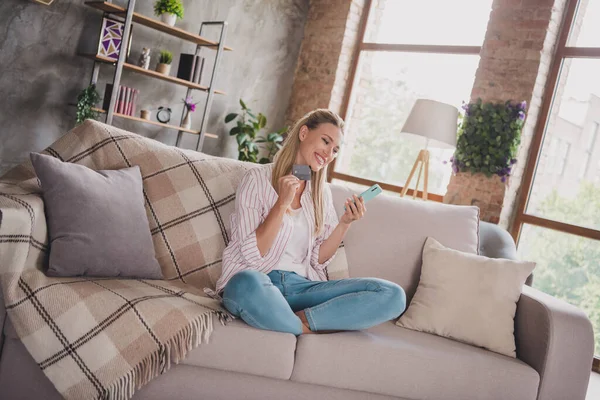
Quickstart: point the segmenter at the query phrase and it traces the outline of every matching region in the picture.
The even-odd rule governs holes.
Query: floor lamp
[[[456,107],[447,104],[432,100],[424,99],[418,99],[413,106],[411,111],[401,131],[403,133],[415,134],[426,138],[426,144],[424,149],[420,151],[404,186],[401,192],[401,197],[404,197],[408,189],[410,183],[418,167],[418,173],[417,180],[413,194],[414,199],[417,195],[422,171],[424,170],[424,177],[423,200],[427,200],[428,194],[427,188],[428,184],[429,154],[428,147],[456,147],[458,111]]]

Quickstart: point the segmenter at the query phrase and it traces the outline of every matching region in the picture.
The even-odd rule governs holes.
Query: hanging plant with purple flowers
[[[454,173],[469,171],[473,173],[483,173],[489,177],[495,174],[500,176],[503,183],[509,177],[516,161],[515,157],[520,143],[521,133],[526,114],[526,101],[516,104],[509,101],[502,103],[483,103],[480,98],[476,101],[463,105],[464,114],[460,121],[456,150],[451,160]]]

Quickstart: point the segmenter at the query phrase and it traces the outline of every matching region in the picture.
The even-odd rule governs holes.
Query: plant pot
[[[176,21],[177,19],[177,15],[168,13],[164,13],[166,14],[161,14],[161,21],[166,24],[172,27],[175,26]]]
[[[191,112],[189,111],[187,111],[183,121],[181,124],[182,129],[183,128],[190,129],[191,127]]]
[[[481,173],[459,172],[451,177],[443,202],[448,204],[478,206],[480,210],[480,220],[497,224],[499,223],[504,201],[505,194],[508,186],[508,181],[504,182],[498,175],[493,175],[489,177]]]
[[[171,64],[169,64],[159,63],[157,66],[156,71],[160,73],[165,75],[169,75],[171,66]]]

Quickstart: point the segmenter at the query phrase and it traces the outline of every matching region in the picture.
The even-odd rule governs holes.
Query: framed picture
[[[122,44],[122,39],[124,28],[124,23],[106,17],[102,19],[102,24],[99,41],[97,55],[102,56],[117,61]],[[131,44],[132,29],[131,28],[128,43],[127,52],[126,56],[128,57],[130,52]]]

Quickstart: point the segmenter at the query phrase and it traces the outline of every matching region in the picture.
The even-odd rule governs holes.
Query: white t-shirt
[[[307,277],[308,273],[308,264],[310,260],[308,256],[310,236],[309,225],[307,220],[301,208],[295,210],[291,210],[291,217],[293,221],[293,229],[289,241],[277,267],[275,269],[296,272],[299,276]]]

